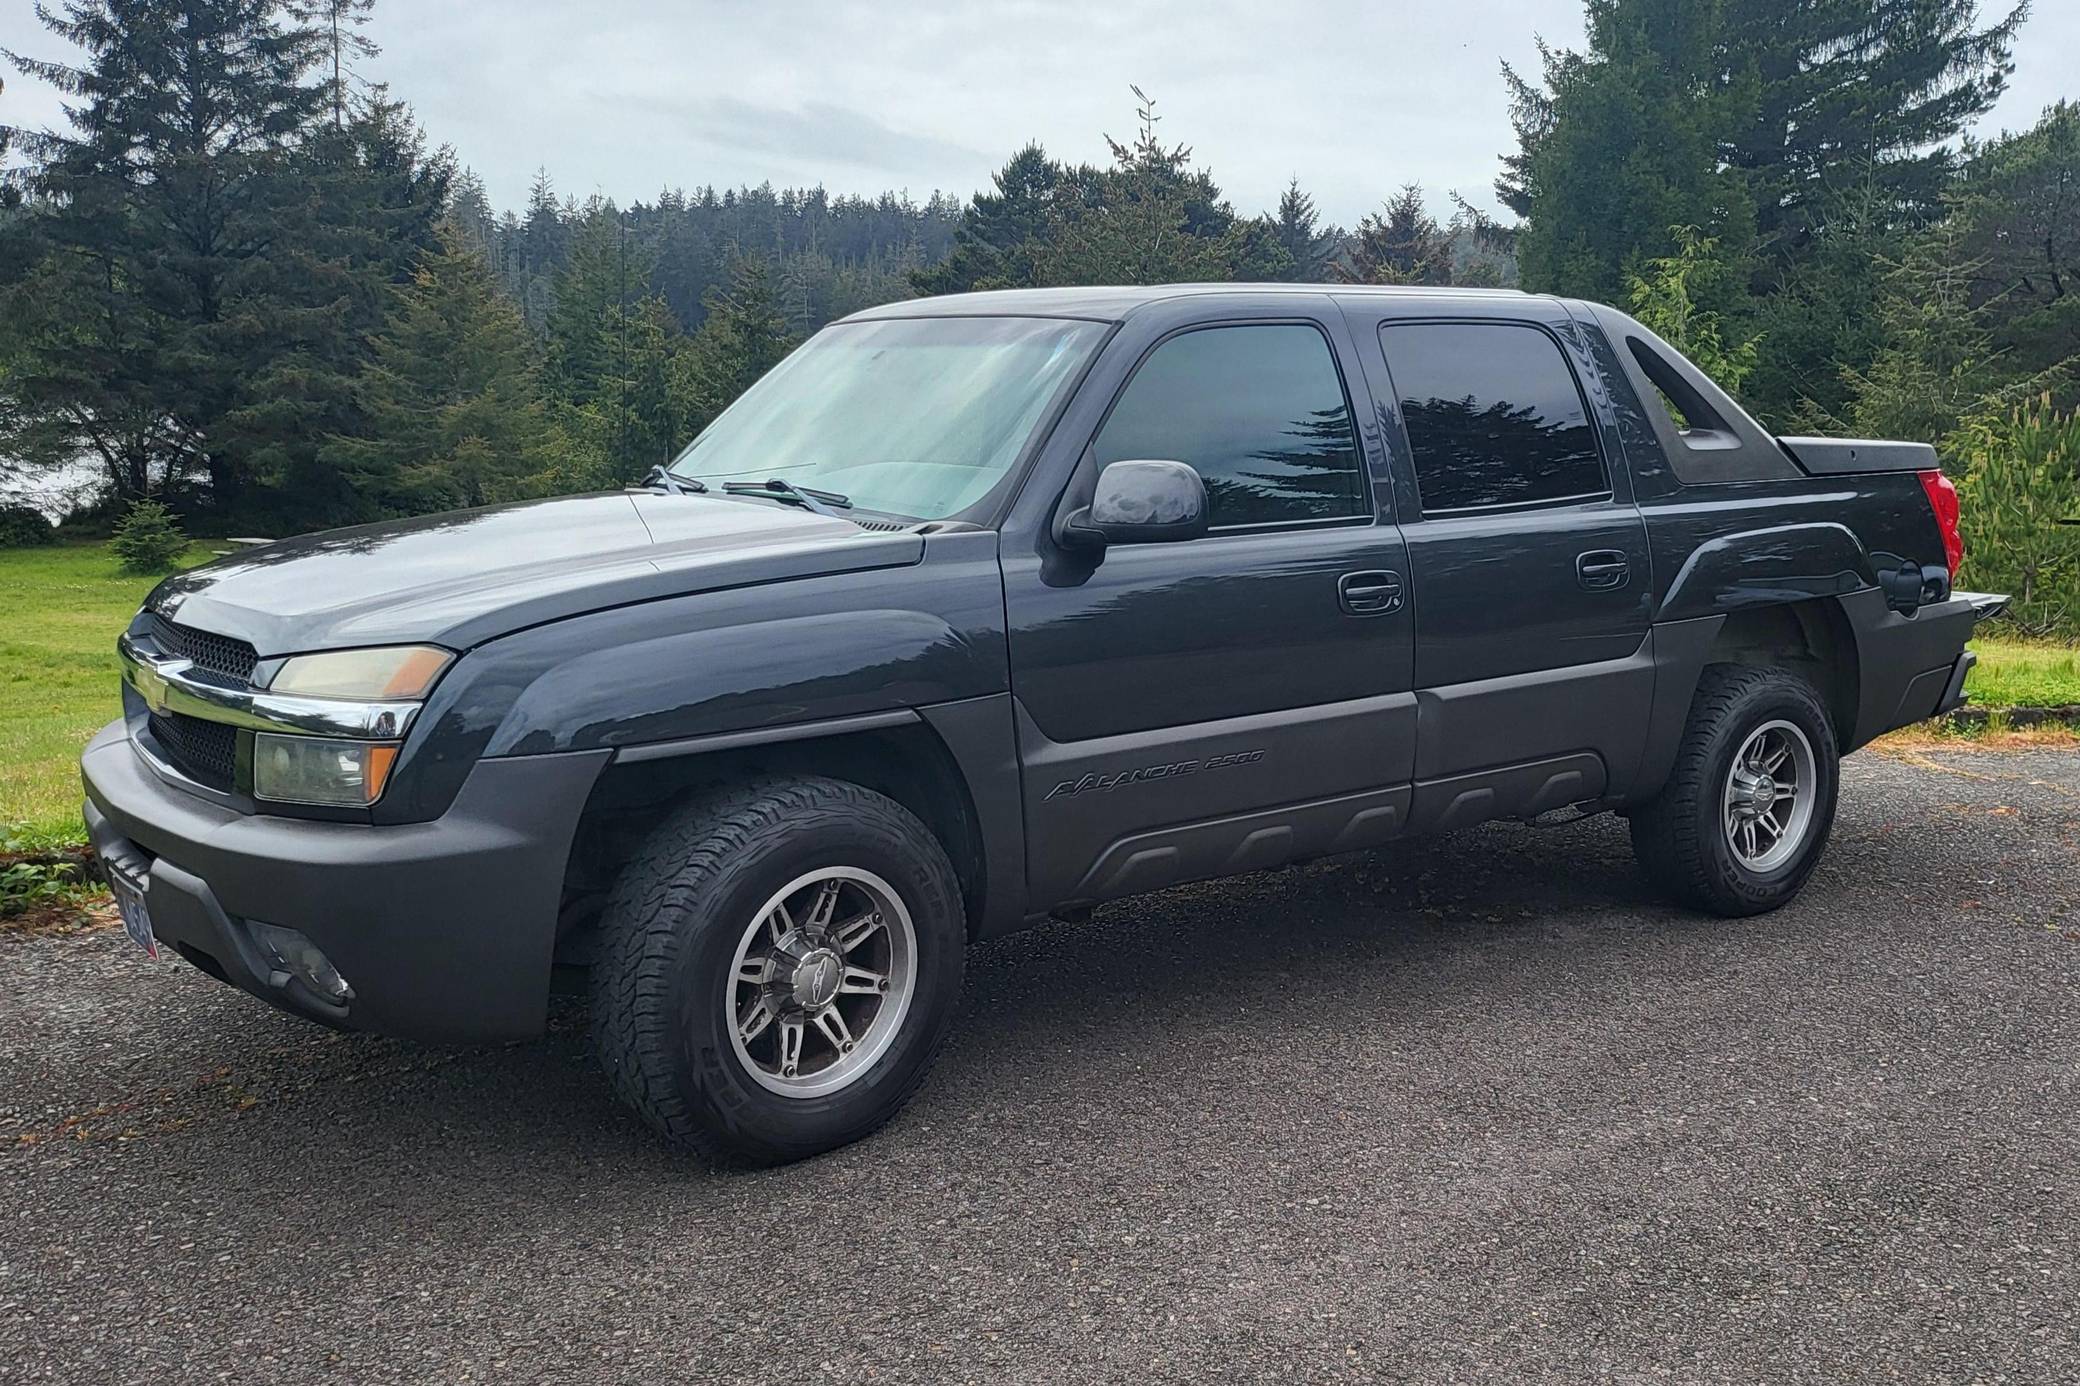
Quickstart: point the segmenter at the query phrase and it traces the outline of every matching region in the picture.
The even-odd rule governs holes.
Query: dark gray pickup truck
[[[1675,898],[1725,916],[1774,909],[1799,892],[1831,830],[1840,754],[1961,702],[1971,629],[2002,600],[1956,592],[1957,497],[1926,446],[1771,437],[1665,342],[1609,307],[1506,292],[1187,286],[1005,292],[888,305],[826,328],[746,394],[645,487],[339,530],[243,553],[163,582],[120,640],[126,714],[84,752],[87,821],[133,936],[282,1008],[326,1023],[430,1039],[495,1040],[539,1034],[558,984],[589,984],[599,1057],[618,1090],[667,1139],[715,1157],[778,1162],[854,1140],[889,1118],[922,1081],[952,1017],[968,944],[1127,895],[1506,818],[1552,821],[1611,809],[1627,817],[1643,868]]]

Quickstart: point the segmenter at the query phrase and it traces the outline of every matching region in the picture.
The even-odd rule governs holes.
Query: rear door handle
[[[1403,602],[1403,589],[1400,574],[1387,570],[1371,570],[1344,574],[1338,581],[1339,604],[1346,613],[1357,616],[1390,614],[1400,609]]]
[[[1579,585],[1588,591],[1602,591],[1623,588],[1629,581],[1629,561],[1623,552],[1615,550],[1598,550],[1579,554],[1575,563]]]

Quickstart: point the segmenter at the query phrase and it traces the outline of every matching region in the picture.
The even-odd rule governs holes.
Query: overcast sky
[[[1134,82],[1158,99],[1164,137],[1191,144],[1241,212],[1268,209],[1291,175],[1315,196],[1324,215],[1348,226],[1403,181],[1421,181],[1439,211],[1450,189],[1490,208],[1499,154],[1512,143],[1498,62],[1535,70],[1534,34],[1565,46],[1581,41],[1580,0],[1373,0],[1369,3],[1246,4],[1236,0],[1016,0],[987,4],[940,0],[834,4],[816,0],[673,3],[662,0],[380,0],[370,33],[385,50],[363,69],[413,106],[434,141],[448,143],[485,178],[495,205],[518,206],[537,167],[547,167],[560,193],[649,200],[664,186],[821,183],[834,192],[973,193],[1028,138],[1067,160],[1104,160],[1103,134],[1132,136]],[[2080,2],[2039,0],[2021,36],[2012,86],[1981,132],[2026,126],[2055,97],[2080,95],[2070,58],[2080,50]],[[8,72],[0,121],[33,126],[60,121],[56,95]],[[57,57],[26,0],[0,0],[0,47]]]

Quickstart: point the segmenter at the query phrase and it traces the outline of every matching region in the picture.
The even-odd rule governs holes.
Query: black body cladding
[[[268,835],[306,872],[336,858],[321,835],[350,827],[357,868],[396,850],[461,878],[432,892],[421,928],[382,931],[402,964],[492,956],[460,933],[517,931],[525,964],[498,963],[501,998],[479,1032],[525,1032],[559,931],[557,900],[525,904],[501,881],[496,916],[472,902],[471,879],[519,860],[497,830],[496,792],[539,773],[543,791],[512,828],[533,837],[527,881],[553,896],[592,782],[627,770],[783,753],[813,765],[817,746],[917,734],[949,773],[947,821],[968,838],[970,918],[982,933],[1098,899],[1509,816],[1636,805],[1661,787],[1703,670],[1765,648],[1789,651],[1825,690],[1844,752],[1948,699],[1973,607],[1949,592],[1942,533],[1917,476],[1933,462],[1911,445],[1773,439],[1667,345],[1611,308],[1515,293],[1275,285],[987,293],[878,307],[861,318],[1018,315],[1105,323],[1104,342],[1033,434],[987,522],[871,527],[767,499],[642,492],[535,502],[294,539],[170,579],[150,599],[150,615],[254,654],[261,680],[288,654],[425,642],[458,654],[411,727],[387,791],[366,813],[261,813],[232,786],[199,818],[152,774],[114,773],[120,740],[97,741],[86,768],[100,836],[131,841],[213,897],[195,910],[213,934],[243,914],[327,934],[355,927],[296,887],[270,883]],[[377,1004],[346,1022],[441,1033]]]

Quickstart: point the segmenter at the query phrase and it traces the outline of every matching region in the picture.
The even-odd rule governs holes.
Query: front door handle
[[[1629,581],[1629,560],[1621,550],[1598,550],[1579,554],[1575,563],[1579,585],[1587,591],[1603,591],[1623,588]]]
[[[1361,616],[1390,614],[1399,610],[1403,602],[1403,587],[1399,573],[1387,570],[1371,570],[1344,574],[1338,581],[1339,604],[1348,615]]]

